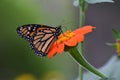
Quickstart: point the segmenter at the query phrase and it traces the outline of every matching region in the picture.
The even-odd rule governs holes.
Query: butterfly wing
[[[27,24],[29,25],[24,25],[20,27],[17,28],[17,31],[18,35],[29,41],[32,36],[33,36],[37,29],[37,28],[41,26],[42,25],[31,24]]]
[[[58,37],[61,33],[61,26],[56,27],[56,28],[44,25],[30,24],[26,25],[24,25],[22,26],[17,28],[17,33],[22,37],[30,42],[31,47],[36,54],[40,56],[44,56],[48,54],[47,53],[49,52],[49,50],[54,42],[56,41]]]
[[[58,36],[55,35],[56,31],[56,28],[50,27],[44,27],[42,28],[43,27],[39,28],[38,29],[36,33],[32,38],[30,42],[30,44],[34,52],[39,56],[46,56],[53,43],[56,41]]]

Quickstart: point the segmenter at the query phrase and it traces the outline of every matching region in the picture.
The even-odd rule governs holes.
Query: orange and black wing
[[[17,31],[18,35],[29,41],[30,41],[31,38],[35,33],[37,29],[37,28],[41,27],[41,25],[31,24],[27,24],[29,25],[24,25],[20,27],[17,28]]]
[[[36,54],[40,56],[44,56],[48,54],[47,53],[49,52],[49,50],[54,42],[56,41],[58,37],[61,33],[61,26],[56,27],[52,27],[44,25],[30,24],[26,25],[24,25],[20,27],[17,28],[17,33],[22,37],[30,42],[30,45],[33,50]]]
[[[52,45],[57,39],[61,32],[61,29],[50,27],[41,27],[40,29],[39,27],[36,33],[32,38],[30,44],[34,52],[39,56],[46,56],[50,49]]]

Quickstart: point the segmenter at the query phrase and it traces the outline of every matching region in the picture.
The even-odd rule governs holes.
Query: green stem
[[[88,70],[93,73],[102,78],[107,78],[105,75],[100,72],[95,68],[87,62],[87,61],[78,50],[76,47],[74,47],[69,50],[69,51],[71,55],[79,64],[80,65],[84,68]]]
[[[79,70],[80,80],[83,80],[83,69],[80,65],[79,67]],[[81,43],[79,43],[80,50],[83,55],[83,42]]]
[[[84,26],[85,22],[85,12],[83,12],[81,6],[79,12],[80,10],[79,14],[80,12],[79,21],[79,25],[80,27]]]
[[[79,18],[79,26],[81,27],[85,25],[85,13],[87,9],[87,3],[83,0],[79,0],[80,4],[79,2],[79,15],[80,13]]]
[[[79,25],[80,27],[84,26],[85,22],[85,14],[87,7],[87,3],[83,0],[79,0],[80,4],[79,2],[79,15],[80,13],[79,18]],[[80,73],[79,71],[80,79],[81,80],[83,80],[83,70],[81,66],[79,66],[79,69]],[[83,55],[83,43],[81,43],[79,44],[81,52]]]
[[[79,71],[80,79],[81,80],[83,80],[83,69],[80,65],[79,68],[80,73]]]

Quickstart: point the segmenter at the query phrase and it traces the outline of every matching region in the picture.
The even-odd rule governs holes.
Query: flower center
[[[72,38],[72,37],[76,34],[70,31],[66,31],[65,33],[61,34],[58,38],[57,42],[60,43],[68,40]]]

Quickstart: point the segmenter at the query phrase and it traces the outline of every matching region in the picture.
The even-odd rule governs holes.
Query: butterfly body
[[[56,27],[52,27],[44,25],[32,24],[27,24],[29,25],[24,25],[20,27],[17,28],[17,33],[22,37],[31,43],[30,44],[30,45],[35,54],[37,54],[39,56],[46,56],[48,53],[50,49],[53,44],[58,38],[58,37],[61,33],[61,26]]]

